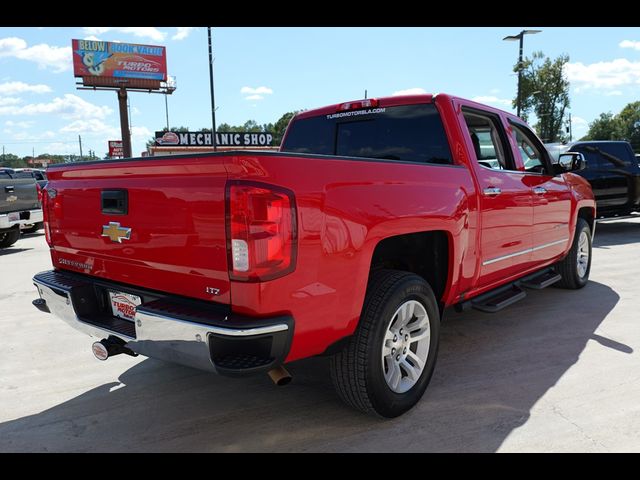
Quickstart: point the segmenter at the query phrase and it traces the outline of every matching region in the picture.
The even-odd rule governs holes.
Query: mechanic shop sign
[[[204,147],[209,146],[213,147],[213,140],[211,132],[180,132],[165,131],[161,132],[155,132],[156,146]],[[273,141],[273,133],[269,132],[216,132],[216,142],[217,146],[243,147],[260,147],[271,146]]]

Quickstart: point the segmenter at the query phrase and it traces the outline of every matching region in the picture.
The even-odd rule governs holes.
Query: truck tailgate
[[[12,178],[0,177],[0,214],[41,208],[39,206],[36,187],[36,181],[32,178]]]
[[[53,266],[135,286],[224,303],[230,301],[225,234],[225,184],[227,176],[224,165],[224,156],[180,157],[59,166],[49,169],[48,206]],[[114,209],[123,211],[127,213],[115,213]]]

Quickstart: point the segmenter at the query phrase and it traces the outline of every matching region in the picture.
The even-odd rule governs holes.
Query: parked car
[[[116,354],[141,354],[231,376],[268,372],[277,384],[290,379],[282,364],[315,355],[330,355],[332,378],[340,398],[357,409],[385,417],[398,416],[420,401],[436,365],[442,311],[449,306],[495,312],[525,297],[527,289],[539,289],[553,284],[572,289],[582,288],[589,279],[595,203],[588,181],[570,172],[583,168],[582,154],[566,154],[554,165],[540,140],[522,120],[506,112],[457,97],[442,94],[391,97],[348,102],[299,113],[290,122],[279,152],[246,151],[101,161],[50,166],[44,195],[45,229],[54,269],[34,276],[39,296],[33,304],[97,339],[92,351],[102,361]]]
[[[590,182],[596,199],[598,217],[608,217],[621,216],[640,211],[640,166],[630,144],[625,141],[581,141],[565,144],[548,144],[547,148],[553,158],[557,158],[559,154],[570,151],[582,153],[586,160],[586,168],[578,173]]]
[[[34,177],[30,174],[18,172],[9,168],[1,168],[0,173],[0,248],[7,248],[14,244],[19,239],[21,231],[27,232],[42,226],[43,216],[38,196],[38,187]]]

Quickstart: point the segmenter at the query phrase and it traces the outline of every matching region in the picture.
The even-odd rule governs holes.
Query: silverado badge
[[[101,236],[110,238],[111,241],[115,242],[122,243],[122,239],[130,240],[131,228],[121,227],[119,222],[109,222],[109,224],[102,227],[102,234]]]

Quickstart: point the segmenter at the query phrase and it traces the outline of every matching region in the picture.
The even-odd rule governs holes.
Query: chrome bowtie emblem
[[[102,227],[102,234],[101,236],[110,238],[111,241],[121,243],[123,239],[128,240],[130,239],[131,232],[131,228],[125,227],[121,227],[119,222],[109,222],[109,224]]]

